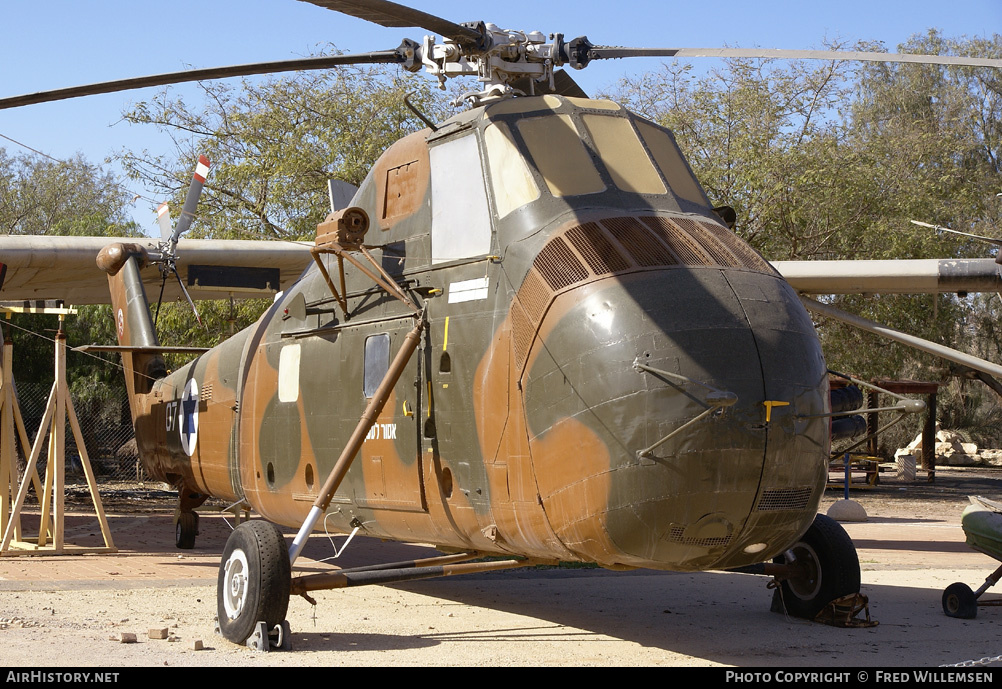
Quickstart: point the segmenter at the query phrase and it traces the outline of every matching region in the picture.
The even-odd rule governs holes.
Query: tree
[[[997,199],[1000,145],[1000,85],[995,70],[881,63],[859,67],[846,63],[813,63],[735,60],[699,76],[688,65],[674,65],[621,83],[615,99],[672,129],[713,203],[734,205],[738,213],[738,232],[770,259],[839,259],[918,258],[984,255],[984,246],[930,233],[908,223],[912,218],[985,235],[998,228],[1002,199]],[[998,345],[982,341],[987,316],[983,300],[944,295],[828,297],[837,306],[931,340],[980,352]],[[950,371],[941,361],[840,324],[820,321],[819,332],[831,367],[862,376],[944,378]],[[998,56],[1002,51],[1002,39],[949,40],[932,31],[901,46],[900,51]],[[949,408],[950,396],[940,405]]]
[[[87,162],[79,155],[68,161],[57,161],[37,155],[10,155],[0,147],[0,234],[101,236],[106,235],[135,235],[138,231],[126,212],[131,195],[114,176]]]
[[[827,241],[838,231],[826,215],[815,213],[822,221],[811,226],[796,217],[809,211],[808,200],[824,197],[830,188],[845,128],[836,109],[851,92],[847,63],[826,63],[817,69],[799,62],[732,60],[699,76],[689,64],[669,63],[659,71],[623,80],[614,97],[641,114],[671,129],[712,202],[731,205],[737,210],[739,231],[745,238],[771,258],[806,258],[827,252]]]
[[[258,82],[246,80],[237,85],[222,82],[202,83],[203,105],[192,109],[165,89],[151,102],[142,103],[123,116],[130,122],[153,125],[173,136],[176,150],[168,157],[125,153],[123,163],[130,176],[140,179],[173,200],[172,207],[179,211],[198,154],[206,154],[212,162],[211,176],[205,188],[193,235],[220,238],[311,239],[328,211],[327,180],[333,178],[358,185],[378,156],[394,141],[424,125],[403,103],[407,93],[418,108],[435,116],[445,112],[445,98],[433,91],[426,80],[392,76],[386,68],[347,67]]]

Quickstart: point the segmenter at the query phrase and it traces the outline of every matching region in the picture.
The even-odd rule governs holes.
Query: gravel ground
[[[101,668],[180,666],[304,667],[325,666],[798,666],[931,666],[998,657],[1002,652],[996,625],[1002,610],[983,607],[974,621],[945,618],[939,601],[944,587],[958,580],[977,588],[999,563],[966,547],[958,519],[970,493],[1002,498],[1002,471],[942,469],[933,482],[906,483],[882,474],[880,486],[853,494],[869,514],[868,522],[844,525],[858,546],[871,615],[880,625],[863,629],[839,629],[769,612],[770,592],[763,577],[717,573],[610,572],[591,569],[504,572],[316,593],[317,607],[295,596],[288,612],[294,651],[261,653],[237,646],[214,634],[216,566],[228,529],[221,518],[205,514],[196,549],[180,554],[172,548],[169,504],[136,505],[113,493],[106,503],[119,554],[0,558],[0,664],[8,668],[66,667]],[[356,538],[344,563],[407,559],[425,551]],[[306,553],[314,558],[330,554],[324,536],[313,536]],[[68,534],[93,539],[94,526],[68,528]],[[168,629],[169,639],[150,639],[147,631]],[[842,494],[828,491],[822,512]],[[136,643],[121,643],[122,633],[136,635]],[[323,567],[307,559],[307,567]]]

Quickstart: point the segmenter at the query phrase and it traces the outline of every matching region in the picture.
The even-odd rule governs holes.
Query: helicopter
[[[720,570],[764,574],[777,582],[774,600],[792,615],[810,619],[861,590],[858,556],[845,530],[817,511],[827,480],[834,417],[848,410],[833,404],[824,354],[797,284],[732,232],[731,209],[712,206],[669,131],[608,100],[589,99],[561,68],[584,69],[593,61],[639,56],[696,55],[699,51],[594,46],[587,38],[507,30],[486,22],[457,23],[386,0],[306,0],[312,4],[391,27],[420,27],[436,34],[381,51],[183,72],[0,99],[0,109],[179,81],[356,64],[393,64],[440,80],[471,75],[480,85],[461,96],[467,110],[400,139],[384,152],[357,190],[319,225],[314,245],[296,250],[307,267],[253,325],[168,373],[145,288],[174,275],[186,250],[178,226],[153,248],[140,240],[111,241],[97,252],[95,272],[105,273],[119,344],[89,349],[121,353],[139,452],[147,473],[177,487],[176,544],[190,549],[198,533],[197,507],[210,497],[248,506],[263,517],[237,526],[223,549],[217,584],[218,629],[232,642],[282,646],[290,596],[326,589],[560,562],[587,562],[609,569]],[[436,558],[318,574],[292,574],[310,533],[319,529],[434,545],[447,554]],[[931,267],[932,290],[998,289],[998,271],[990,258],[955,273],[947,263]],[[802,58],[931,61],[999,68],[1002,60],[794,50]],[[726,50],[713,55],[783,56],[780,52]],[[871,289],[857,274],[845,278],[845,289]],[[194,184],[181,218],[193,216],[198,194]],[[299,529],[288,543],[278,525]]]

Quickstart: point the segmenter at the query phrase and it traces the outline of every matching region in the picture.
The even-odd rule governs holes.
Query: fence
[[[98,481],[136,484],[143,481],[144,477],[140,463],[124,389],[121,395],[103,399],[81,400],[73,397],[73,404],[79,423],[87,455]],[[34,443],[45,409],[51,387],[30,385],[17,385],[20,408],[30,442]],[[68,484],[84,480],[80,450],[67,422],[65,437],[66,479]],[[18,441],[17,470],[21,480],[31,448],[21,448]],[[47,454],[44,447],[38,459],[38,474],[44,476],[47,460]]]

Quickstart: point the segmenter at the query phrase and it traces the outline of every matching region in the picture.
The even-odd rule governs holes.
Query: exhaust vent
[[[710,548],[715,547],[723,547],[728,545],[731,539],[729,535],[727,536],[703,538],[695,537],[687,537],[685,534],[685,527],[680,525],[673,525],[668,531],[665,536],[666,541],[683,545],[694,546]]]
[[[630,267],[630,263],[623,257],[597,223],[588,223],[569,230],[566,235],[577,252],[583,257],[591,271],[596,275],[603,275],[623,271]]]
[[[646,226],[633,217],[603,219],[602,223],[610,232],[625,248],[636,265],[643,267],[678,265],[683,262],[655,237]]]
[[[803,510],[809,504],[813,491],[809,486],[803,488],[775,489],[763,491],[756,509],[761,512],[774,511]]]

